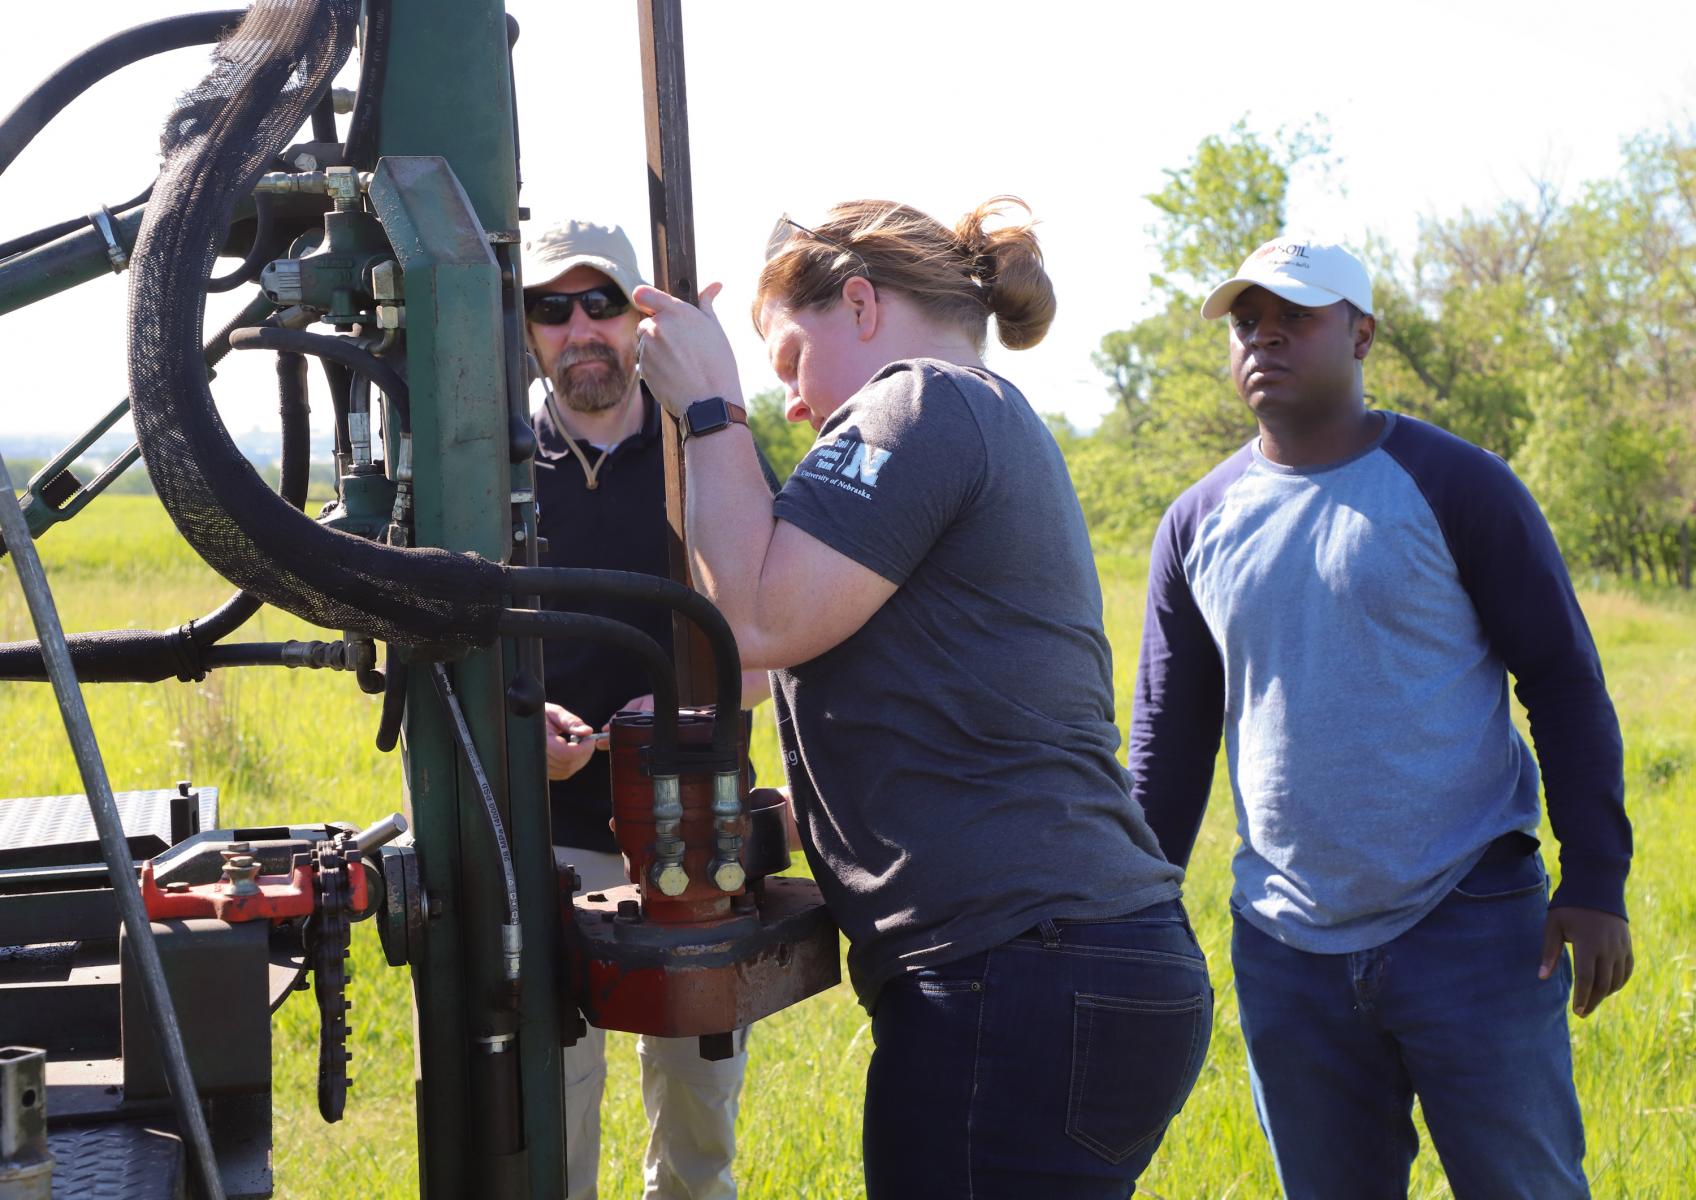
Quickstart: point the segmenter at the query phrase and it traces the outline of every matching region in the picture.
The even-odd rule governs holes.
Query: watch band
[[[732,424],[747,425],[746,410],[741,406],[730,403],[721,397],[714,397],[692,403],[684,412],[680,422],[683,440],[707,435],[727,427]]]

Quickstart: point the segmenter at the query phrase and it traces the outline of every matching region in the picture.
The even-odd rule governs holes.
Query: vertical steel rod
[[[133,862],[47,580],[3,457],[0,455],[0,532],[17,570],[86,793],[125,930],[132,942],[155,1035],[167,1068],[167,1078],[180,1121],[194,1150],[207,1200],[226,1200],[204,1115],[194,1085],[181,1032],[141,894]]]

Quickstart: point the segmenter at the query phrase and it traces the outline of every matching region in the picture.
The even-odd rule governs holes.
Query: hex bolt
[[[223,881],[229,894],[238,896],[259,894],[261,890],[256,880],[261,868],[259,860],[248,854],[237,854],[233,855],[226,851],[223,869]]]
[[[731,861],[715,865],[712,876],[714,884],[722,892],[736,892],[742,888],[746,880],[745,870],[739,862]]]
[[[626,899],[618,902],[616,915],[614,919],[619,923],[638,923],[642,920],[639,901],[632,899]]]
[[[664,864],[655,861],[651,875],[654,885],[661,893],[669,897],[679,896],[687,889],[689,881],[685,870],[681,863],[672,863]]]

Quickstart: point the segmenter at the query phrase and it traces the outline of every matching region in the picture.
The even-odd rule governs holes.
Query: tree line
[[[1690,588],[1696,490],[1696,127],[1641,134],[1625,143],[1616,175],[1584,183],[1565,196],[1550,182],[1537,183],[1530,198],[1423,221],[1412,252],[1399,252],[1378,236],[1355,248],[1373,273],[1379,331],[1365,374],[1370,403],[1433,422],[1504,457],[1532,488],[1572,566]],[[1148,230],[1161,266],[1148,282],[1154,313],[1104,337],[1094,358],[1114,407],[1096,429],[1086,433],[1051,417],[1095,537],[1105,543],[1145,540],[1171,499],[1254,435],[1254,422],[1227,379],[1224,332],[1198,315],[1207,288],[1234,273],[1247,252],[1285,229],[1291,176],[1301,169],[1328,181],[1338,165],[1319,126],[1264,137],[1242,123],[1206,139],[1149,199],[1157,216]],[[771,390],[752,397],[749,419],[769,459],[783,475],[807,451],[812,433],[782,421],[782,394]]]
[[[1611,178],[1586,182],[1566,198],[1545,181],[1531,198],[1423,221],[1411,256],[1398,253],[1379,237],[1356,249],[1373,273],[1379,329],[1365,378],[1370,403],[1435,423],[1508,459],[1540,501],[1572,565],[1691,587],[1691,537],[1696,498],[1696,127],[1642,134],[1623,145],[1621,170]],[[1234,273],[1247,252],[1284,229],[1290,176],[1299,167],[1333,167],[1325,137],[1308,129],[1264,138],[1242,124],[1206,140],[1150,199],[1158,216],[1150,228],[1163,269],[1150,280],[1159,311],[1104,338],[1095,358],[1115,405],[1091,435],[1058,425],[1091,526],[1106,534],[1143,532],[1178,492],[1253,435],[1253,423],[1226,376],[1224,334],[1198,315],[1207,286]]]

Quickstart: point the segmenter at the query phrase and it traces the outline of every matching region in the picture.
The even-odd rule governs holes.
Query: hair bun
[[[1045,269],[1029,206],[1015,195],[999,195],[979,205],[956,223],[955,232],[962,247],[974,260],[973,275],[985,290],[985,301],[995,317],[998,339],[1009,349],[1025,349],[1040,343],[1055,316],[1056,302],[1052,283]],[[1021,209],[1026,220],[1004,223],[1000,220],[1010,209]]]

